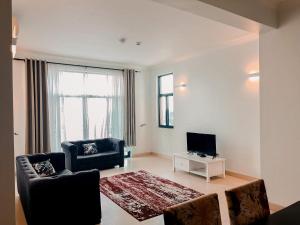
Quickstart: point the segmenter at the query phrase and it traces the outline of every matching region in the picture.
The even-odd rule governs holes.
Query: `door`
[[[25,62],[23,61],[18,61],[14,60],[13,63],[13,98],[14,128],[14,146],[15,156],[21,155],[25,154],[25,148],[26,132],[26,112],[27,114],[26,107],[26,83],[25,66]]]

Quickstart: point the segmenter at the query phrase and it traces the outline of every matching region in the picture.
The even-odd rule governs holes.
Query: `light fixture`
[[[12,17],[12,42],[11,49],[13,58],[14,58],[16,54],[16,50],[17,42],[19,31],[19,24],[16,17]]]
[[[260,79],[259,72],[252,72],[254,73],[250,73],[248,79],[251,81],[259,81]]]
[[[128,40],[124,37],[123,37],[119,39],[119,41],[122,45],[123,44]]]
[[[187,84],[185,83],[181,83],[177,85],[175,85],[176,90],[178,88],[186,88],[187,86]]]

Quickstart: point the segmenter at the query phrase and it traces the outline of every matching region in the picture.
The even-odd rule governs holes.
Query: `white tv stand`
[[[184,171],[201,176],[206,177],[207,182],[210,182],[210,178],[216,176],[223,176],[225,179],[225,161],[227,161],[223,158],[217,157],[213,159],[210,157],[203,157],[203,158],[195,154],[185,153],[175,153],[173,156],[173,171],[175,172],[176,169]]]

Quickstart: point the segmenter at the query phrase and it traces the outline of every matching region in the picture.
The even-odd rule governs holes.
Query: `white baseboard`
[[[271,213],[276,212],[283,209],[284,208],[286,207],[270,202],[269,201],[269,206],[271,211],[273,212]]]
[[[133,157],[135,158],[138,157],[153,156],[154,156],[170,160],[172,160],[172,156],[169,156],[171,155],[161,153],[148,151],[149,152],[141,152],[133,153]]]
[[[254,181],[258,179],[259,179],[259,178],[243,174],[235,171],[227,170],[226,171],[226,175],[232,176],[238,178],[249,181]]]
[[[148,156],[152,155],[152,152],[148,151],[150,152],[137,152],[132,154],[132,156],[133,158],[142,157]]]
[[[172,160],[172,156],[171,156],[167,154],[155,152],[152,152],[152,155],[162,158],[170,160]]]

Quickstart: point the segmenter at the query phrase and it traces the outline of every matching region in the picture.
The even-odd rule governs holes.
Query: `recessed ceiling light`
[[[119,39],[120,43],[122,43],[122,44],[126,42],[127,40],[127,39],[123,37],[124,38]]]
[[[139,46],[143,43],[140,41],[139,41],[135,43],[137,44],[135,45]]]

